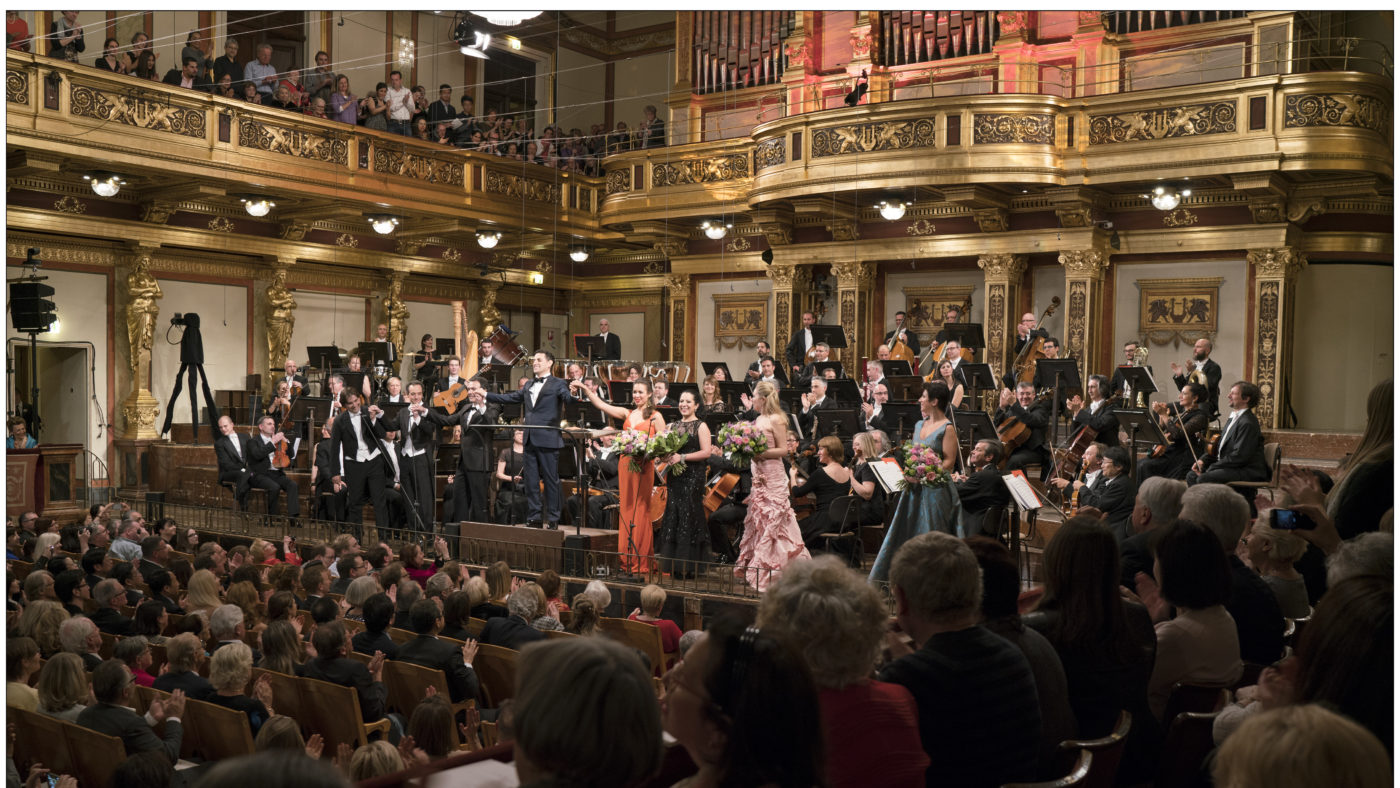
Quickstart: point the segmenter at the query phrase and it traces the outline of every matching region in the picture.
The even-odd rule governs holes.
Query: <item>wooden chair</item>
[[[413,632],[399,628],[393,627],[389,627],[386,632],[393,642],[399,646],[416,638],[417,634]]]
[[[1127,737],[1131,727],[1132,715],[1124,709],[1120,714],[1114,728],[1107,737],[1091,740],[1068,740],[1060,743],[1058,750],[1062,756],[1089,753],[1093,755],[1089,771],[1078,784],[1091,788],[1112,788],[1115,784],[1116,773],[1122,759]],[[1077,766],[1078,756],[1074,756]]]
[[[576,634],[561,630],[543,630],[547,640],[548,639],[565,639],[579,637]]]
[[[183,737],[181,751],[181,758],[211,761],[251,754],[255,751],[249,719],[245,713],[207,702],[187,698],[183,719]],[[274,700],[274,710],[279,710]]]
[[[348,634],[353,638],[353,636],[366,630],[365,624],[363,622],[350,619],[341,619],[344,626]]]
[[[1236,692],[1243,687],[1257,684],[1262,671],[1268,666],[1247,661],[1243,663],[1243,671],[1240,679],[1233,684],[1230,688],[1231,692]]]
[[[66,723],[56,718],[8,705],[9,719],[15,723],[15,736],[14,749],[16,765],[22,775],[27,775],[28,766],[35,762],[42,763],[54,773],[76,775],[74,758],[63,729]]]
[[[1252,500],[1258,490],[1266,488],[1278,488],[1281,469],[1281,445],[1277,442],[1269,442],[1264,445],[1263,454],[1269,474],[1269,479],[1265,481],[1236,481],[1228,482],[1228,486],[1243,494]]]
[[[602,617],[599,625],[603,632],[620,643],[641,650],[650,660],[654,675],[662,675],[669,666],[664,652],[659,628],[648,623],[624,619]]]
[[[828,521],[835,524],[835,529],[818,535],[828,552],[835,552],[832,548],[833,542],[854,541],[854,549],[851,554],[852,565],[859,568],[863,562],[863,551],[858,527],[852,528],[859,511],[859,499],[853,495],[846,495],[834,500],[828,510]]]
[[[1164,720],[1173,720],[1180,714],[1185,712],[1206,713],[1218,711],[1231,702],[1231,694],[1228,686],[1218,685],[1202,685],[1183,682],[1177,682],[1172,689],[1165,709]]]
[[[68,773],[76,777],[80,786],[107,786],[112,774],[127,758],[122,740],[75,724],[62,723],[64,736],[71,753],[82,753]]]
[[[468,623],[467,630],[474,638],[479,638],[482,631],[486,624],[486,620],[474,617],[470,617]]]
[[[1072,770],[1064,777],[1049,781],[1029,783],[1011,783],[1005,784],[1000,788],[1069,788],[1073,786],[1084,786],[1091,770],[1094,758],[1090,750],[1081,750]]]
[[[321,733],[328,751],[333,751],[342,742],[358,747],[368,744],[370,732],[378,731],[381,736],[387,736],[391,728],[390,722],[386,717],[371,723],[364,723],[356,689],[327,682],[302,677],[295,679],[300,696],[300,713],[299,717],[312,733]]]
[[[100,632],[101,644],[98,654],[103,660],[112,659],[115,646],[118,639],[117,637],[104,632]]]
[[[481,721],[479,729],[483,748],[489,748],[494,746],[498,743],[499,737],[497,723],[493,722]]]
[[[362,652],[352,651],[345,655],[345,656],[367,666],[369,665],[373,658],[371,655],[365,654]]]
[[[301,695],[297,682],[297,677],[261,668],[254,668],[248,692],[251,692],[251,685],[264,675],[268,676],[272,688],[274,707],[278,714],[288,716],[299,722],[305,728],[306,724],[301,715]]]
[[[158,676],[161,666],[167,662],[166,646],[163,644],[148,644],[152,658],[152,662],[147,671],[153,676]]]
[[[165,630],[161,633],[168,637],[172,636],[177,633],[184,620],[185,616],[182,614],[167,613],[167,624]]]
[[[11,578],[22,582],[34,568],[33,564],[28,562],[16,560],[7,560],[7,573]]]
[[[1155,785],[1159,788],[1193,788],[1201,783],[1201,770],[1207,756],[1215,747],[1213,736],[1213,726],[1219,711],[1207,713],[1193,712],[1183,712],[1171,720],[1161,754]]]
[[[488,644],[479,644],[479,649],[473,665],[481,684],[485,702],[489,708],[497,708],[505,700],[513,696],[516,679],[518,651]]]
[[[440,669],[427,667],[404,661],[385,661],[383,675],[388,692],[388,703],[406,716],[410,715],[417,704],[424,699],[427,686],[434,687],[438,695],[449,701],[454,717],[460,711],[476,707],[474,698],[452,703],[450,691],[444,672]]]

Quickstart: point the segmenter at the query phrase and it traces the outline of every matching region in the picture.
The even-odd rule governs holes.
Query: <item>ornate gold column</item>
[[[1288,375],[1291,371],[1292,355],[1293,314],[1298,275],[1307,263],[1304,253],[1296,247],[1286,247],[1251,249],[1247,251],[1247,261],[1253,267],[1254,279],[1252,301],[1254,317],[1253,338],[1247,355],[1251,360],[1247,366],[1250,380],[1260,388],[1260,401],[1254,411],[1263,429],[1280,427],[1283,408],[1288,400]],[[1222,381],[1222,388],[1228,388],[1230,381]]]
[[[273,267],[272,282],[265,291],[267,306],[266,328],[268,348],[268,358],[266,375],[269,386],[283,368],[287,359],[291,356],[291,345],[297,304],[286,284],[288,264],[282,260]]]
[[[985,254],[978,257],[978,265],[984,272],[984,323],[986,345],[983,360],[991,365],[998,379],[1008,371],[1013,360],[1011,356],[1019,316],[1017,306],[1020,302],[1019,293],[1027,266],[1027,256],[1015,254]]]
[[[153,440],[159,438],[156,425],[159,403],[150,392],[151,356],[154,329],[159,313],[157,301],[164,296],[159,285],[149,270],[154,246],[140,245],[132,252],[131,267],[126,279],[126,298],[125,317],[130,356],[131,390],[122,405],[125,427],[122,437],[129,440]]]
[[[1096,352],[1102,325],[1102,295],[1104,274],[1109,264],[1109,252],[1102,248],[1061,251],[1058,262],[1065,268],[1065,352],[1077,359],[1081,379],[1094,369],[1102,368],[1091,356]]]
[[[389,333],[389,338],[395,349],[395,358],[402,358],[407,324],[410,313],[407,309],[402,297],[403,284],[407,274],[395,271],[388,274],[389,290],[382,302],[385,312]]]
[[[772,347],[775,359],[780,360],[794,329],[800,326],[801,310],[799,300],[802,293],[806,292],[810,283],[810,272],[805,268],[792,265],[781,265],[776,263],[769,267],[767,272],[773,284],[774,300],[774,342]]]
[[[666,278],[666,293],[668,300],[666,327],[667,325],[668,360],[686,362],[686,346],[688,305],[690,300],[691,278],[690,274],[669,274]]]
[[[787,116],[798,115],[821,108],[820,82],[816,66],[816,55],[819,43],[813,35],[815,17],[818,12],[804,11],[795,11],[795,23],[791,33],[783,42],[784,51],[787,56],[787,67],[782,76],[786,99]]]
[[[869,335],[873,285],[875,278],[875,266],[872,262],[851,261],[832,263],[832,272],[837,281],[837,296],[839,323],[845,332],[848,348],[836,352],[835,357],[846,365],[848,374],[858,378],[862,370],[854,369],[861,355],[873,357],[874,344]]]

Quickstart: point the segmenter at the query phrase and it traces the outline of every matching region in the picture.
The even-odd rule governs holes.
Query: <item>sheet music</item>
[[[892,458],[885,458],[879,461],[873,461],[868,464],[874,472],[877,480],[886,493],[891,493],[901,490],[903,483],[903,476],[901,467],[899,462]]]
[[[1029,483],[1022,471],[1016,470],[1002,477],[1019,508],[1023,510],[1035,510],[1041,508],[1044,504]]]

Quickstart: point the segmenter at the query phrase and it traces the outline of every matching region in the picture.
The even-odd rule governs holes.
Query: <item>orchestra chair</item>
[[[640,650],[649,658],[654,676],[661,676],[674,663],[676,654],[668,655],[663,652],[661,633],[659,628],[649,623],[622,618],[600,617],[599,628],[607,635],[619,643]]]
[[[1269,472],[1269,479],[1265,481],[1233,481],[1226,484],[1243,495],[1252,503],[1259,490],[1264,489],[1276,489],[1279,485],[1282,462],[1281,461],[1281,444],[1277,442],[1269,442],[1264,445],[1263,452],[1266,466]]]
[[[1078,757],[1071,771],[1065,776],[1054,780],[1030,783],[1013,783],[1003,784],[1002,788],[1069,788],[1075,786],[1084,786],[1091,770],[1094,757],[1090,750],[1080,750]]]
[[[498,708],[504,700],[513,697],[517,672],[518,652],[512,649],[480,643],[473,667],[479,679],[486,706],[490,708]]]
[[[863,565],[864,553],[858,526],[852,529],[852,519],[859,513],[859,498],[854,495],[846,495],[832,501],[828,510],[828,520],[837,524],[835,531],[825,532],[817,536],[823,541],[825,550],[834,554],[833,543],[848,541],[854,541],[853,550],[849,553],[852,567],[859,568]]]
[[[353,688],[299,676],[295,680],[300,698],[300,720],[305,724],[310,732],[321,734],[326,748],[336,748],[343,742],[355,748],[369,744],[369,734],[377,730],[382,737],[387,737],[391,729],[391,721],[386,717],[370,723],[363,722],[357,691]]]
[[[1126,740],[1131,728],[1132,716],[1128,711],[1122,709],[1113,730],[1106,737],[1090,740],[1067,740],[1060,743],[1058,751],[1062,757],[1062,762],[1066,762],[1065,756],[1072,757],[1076,766],[1079,761],[1075,754],[1091,753],[1093,757],[1087,774],[1079,784],[1089,788],[1112,788],[1115,784],[1116,774],[1126,746]]]

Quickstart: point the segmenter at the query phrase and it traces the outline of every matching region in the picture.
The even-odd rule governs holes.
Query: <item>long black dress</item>
[[[500,524],[517,524],[525,521],[526,498],[523,490],[518,490],[515,482],[501,481],[498,488],[495,506],[495,523]],[[505,461],[505,474],[512,477],[523,474],[524,462],[524,454],[515,452],[512,447],[501,449],[498,455],[498,463]]]
[[[710,560],[709,536],[703,504],[706,462],[688,462],[682,474],[667,478],[667,503],[663,516],[658,553],[661,557],[661,570],[677,577],[691,578],[697,570],[695,563]],[[677,453],[684,454],[697,452],[700,448],[698,428],[703,423],[697,419],[693,421],[678,421],[669,426],[669,430],[685,432],[687,441]]]

